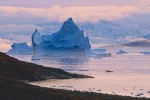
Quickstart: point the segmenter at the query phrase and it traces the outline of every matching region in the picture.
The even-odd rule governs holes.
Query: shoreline
[[[55,100],[150,100],[149,98],[141,98],[126,96],[114,95],[101,93],[87,92],[76,91],[66,90],[59,89],[47,88],[36,86],[24,83],[20,81],[4,77],[0,76],[0,96],[1,94],[0,99],[3,100],[19,100],[17,99],[26,100],[50,100],[48,99]]]
[[[26,62],[22,61],[20,61],[3,53],[0,53],[0,96],[1,94],[0,99],[3,100],[17,100],[18,98],[22,100],[49,100],[50,98],[53,100],[59,100],[57,99],[66,100],[91,100],[91,99],[98,100],[121,100],[119,99],[126,100],[150,100],[149,98],[140,98],[125,96],[114,95],[99,93],[87,92],[75,91],[58,89],[46,88],[32,85],[22,82],[25,80],[32,81],[36,82],[35,81],[45,80],[49,77],[48,76],[52,79],[62,79],[81,78],[93,78],[93,77],[85,75],[75,74],[68,73],[61,69],[52,68],[44,67],[39,65]]]

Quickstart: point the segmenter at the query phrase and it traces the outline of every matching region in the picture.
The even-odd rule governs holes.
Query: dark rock
[[[105,72],[110,73],[114,71],[109,70],[105,70]]]
[[[0,53],[0,75],[3,76],[19,80],[26,81],[37,81],[49,79],[62,79],[79,78],[92,78],[91,76],[76,74],[69,73],[64,71],[65,70],[55,68],[45,67],[44,67],[40,65],[30,63],[22,61],[20,61],[7,55],[3,53]]]

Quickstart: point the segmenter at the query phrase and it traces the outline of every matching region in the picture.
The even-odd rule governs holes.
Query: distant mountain
[[[121,38],[127,36],[132,36],[141,34],[141,30],[139,29],[140,28],[134,25],[124,25],[120,23],[118,23],[114,21],[100,21],[97,23],[84,23],[80,24],[81,29],[85,30],[85,31],[89,36],[93,36],[107,38]]]
[[[84,30],[86,34],[90,37],[94,37],[111,38],[120,38],[128,36],[141,37],[145,36],[145,35],[149,34],[150,26],[150,25],[131,24],[124,23],[117,21],[102,21],[104,20],[97,22],[96,23],[88,22],[77,23],[77,24],[81,30]],[[49,23],[45,25],[40,25],[44,28],[42,32],[43,33],[51,33],[55,31],[53,30],[57,30],[61,27],[61,23],[55,22],[55,23],[54,25],[54,21],[53,23]]]

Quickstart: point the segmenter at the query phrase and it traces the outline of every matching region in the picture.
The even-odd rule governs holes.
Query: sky
[[[0,51],[7,51],[9,46],[14,42],[24,42],[24,41],[28,42],[30,41],[30,37],[35,28],[38,28],[38,30],[42,29],[42,27],[36,25],[38,24],[42,24],[49,23],[55,21],[61,22],[61,23],[69,17],[72,17],[75,21],[76,22],[86,22],[84,21],[93,22],[97,22],[100,20],[112,21],[116,21],[134,24],[141,23],[143,24],[141,25],[149,24],[150,22],[150,0],[0,0],[0,47],[1,45]]]
[[[144,5],[149,5],[150,1],[149,3],[149,0],[37,0],[39,1],[35,0],[1,0],[0,3],[0,5],[10,6],[14,6],[29,7],[47,7],[55,5],[68,6],[94,6],[98,5],[96,6],[103,5],[137,5],[135,6],[139,5],[137,6],[141,5],[139,6]]]
[[[129,18],[136,20],[136,16],[138,21],[140,15],[141,16],[147,16],[146,21],[150,19],[147,18],[150,16],[150,0],[58,0],[31,0],[0,0],[0,24],[34,24],[45,23],[51,21],[57,21],[61,22],[65,20],[69,17],[73,17],[75,21],[81,22],[86,21],[96,22],[100,20],[119,20]]]

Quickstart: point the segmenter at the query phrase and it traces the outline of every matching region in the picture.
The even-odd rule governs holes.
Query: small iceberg
[[[98,48],[96,49],[92,49],[91,51],[95,58],[100,58],[107,57],[111,57],[111,53],[108,53],[106,49],[102,48]]]
[[[38,56],[34,55],[35,56],[32,56],[31,60],[40,60],[42,59]]]
[[[31,58],[31,60],[42,60],[39,58]]]
[[[99,48],[97,49],[93,49],[92,52],[98,54],[104,54],[108,51],[107,50],[103,48]]]
[[[150,52],[139,52],[142,54],[148,54],[149,56]]]
[[[14,43],[11,47],[13,48],[11,49],[6,53],[9,54],[32,54],[32,48],[31,47],[26,44],[28,43],[23,42],[25,43]]]
[[[116,54],[126,54],[128,53],[122,50],[118,50],[120,51],[116,52]]]

